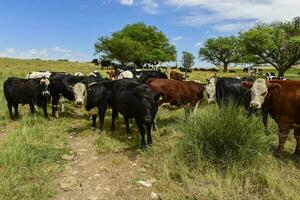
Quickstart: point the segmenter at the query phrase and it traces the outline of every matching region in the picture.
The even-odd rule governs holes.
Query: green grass
[[[110,110],[105,119],[105,130],[103,134],[96,137],[95,145],[98,153],[103,154],[114,152],[139,155],[143,158],[141,165],[158,180],[155,187],[162,199],[176,199],[180,200],[207,199],[300,199],[300,163],[299,158],[292,155],[295,144],[293,136],[289,137],[286,146],[286,153],[279,159],[274,157],[272,152],[277,143],[277,128],[275,123],[270,119],[270,135],[264,136],[260,117],[254,116],[248,120],[244,117],[244,111],[230,109],[222,112],[214,105],[201,105],[196,115],[185,120],[184,110],[180,110],[171,112],[162,108],[158,111],[157,120],[159,130],[153,134],[153,145],[145,152],[140,152],[140,136],[135,123],[130,123],[134,138],[128,141],[122,116],[116,121],[117,131],[113,134],[109,133],[110,121]],[[25,77],[28,72],[38,70],[65,71],[72,73],[79,71],[87,73],[99,68],[90,63],[32,60],[24,60],[5,58],[0,58],[0,135],[8,131],[8,135],[0,140],[0,199],[54,199],[58,186],[52,182],[65,165],[59,157],[68,151],[67,137],[71,133],[75,133],[83,137],[94,133],[89,130],[91,123],[81,109],[75,108],[72,103],[67,104],[66,113],[62,114],[59,120],[52,118],[48,121],[43,118],[43,114],[40,109],[35,117],[30,116],[28,106],[20,106],[21,119],[13,123],[9,118],[5,100],[3,96],[2,85],[4,80],[9,76]],[[204,81],[215,74],[208,72],[193,72],[189,78]],[[299,69],[289,69],[286,75],[291,79],[300,79]],[[244,76],[242,69],[236,68],[237,73],[219,73],[218,76]],[[102,75],[106,77],[106,71],[101,71]],[[119,161],[111,160],[117,165]],[[271,68],[264,71],[275,71]]]
[[[50,131],[49,122],[40,117],[36,117],[26,116],[21,119],[19,123],[19,127],[12,133],[8,137],[4,143],[0,147],[0,199],[6,200],[10,199],[47,199],[51,197],[55,194],[55,187],[51,184],[51,180],[50,178],[57,174],[60,170],[62,161],[60,159],[61,155],[67,152],[67,150],[62,144],[60,148],[55,146],[64,142],[63,138],[58,136],[54,131]]]

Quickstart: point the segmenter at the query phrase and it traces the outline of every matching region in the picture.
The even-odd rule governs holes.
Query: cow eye
[[[265,92],[261,94],[261,96],[265,96],[267,92]]]

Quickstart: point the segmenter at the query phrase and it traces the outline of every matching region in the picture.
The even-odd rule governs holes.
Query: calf
[[[153,93],[147,85],[142,84],[138,81],[130,79],[125,79],[123,80],[111,81],[91,84],[88,88],[86,110],[93,112],[92,119],[93,117],[93,128],[96,124],[96,113],[98,107],[98,111],[100,119],[100,131],[104,130],[103,129],[103,124],[105,113],[107,106],[110,106],[112,109],[112,118],[111,131],[115,130],[115,117],[119,111],[124,117],[126,128],[127,133],[130,138],[131,136],[131,132],[129,128],[129,118],[134,118],[138,126],[141,136],[141,145],[142,149],[146,148],[145,136],[145,132],[144,125],[146,125],[147,131],[147,144],[152,144],[151,131],[151,127],[154,122],[154,120],[157,110],[157,105],[156,103],[157,99]]]
[[[294,136],[297,143],[294,154],[300,155],[300,90],[300,81],[296,81],[286,80],[287,81],[280,80],[268,81],[264,79],[258,79],[253,82],[255,83],[247,82],[242,82],[243,87],[250,89],[251,93],[251,99],[250,106],[256,109],[264,108],[268,112],[278,125],[279,131],[279,143],[274,155],[280,156],[283,150],[290,129],[294,129]]]
[[[183,74],[181,73],[179,73],[175,71],[171,71],[170,74],[170,79],[179,80],[185,80],[185,78]]]
[[[42,107],[44,112],[45,117],[48,117],[47,110],[47,98],[49,95],[48,87],[50,83],[48,79],[44,77],[40,79],[25,79],[13,77],[9,77],[4,83],[3,87],[4,95],[7,101],[7,104],[9,111],[11,119],[19,118],[18,109],[18,104],[29,104],[32,115],[36,112],[34,106],[35,105]],[[15,115],[12,114],[12,107],[14,107]]]

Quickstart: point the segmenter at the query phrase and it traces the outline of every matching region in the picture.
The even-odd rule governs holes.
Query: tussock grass
[[[232,108],[231,106],[220,108],[216,106],[206,106],[198,111],[196,115],[190,117],[185,121],[183,117],[174,124],[168,134],[159,132],[155,137],[158,142],[147,154],[147,158],[146,165],[153,169],[153,173],[158,177],[160,194],[163,199],[299,199],[300,193],[298,189],[300,185],[296,180],[300,180],[300,162],[299,158],[289,155],[282,159],[278,159],[273,156],[271,150],[277,143],[277,130],[274,122],[270,119],[271,135],[265,135],[260,116],[254,116],[248,119],[243,109]],[[289,140],[287,146],[289,150],[293,148],[294,144],[294,140]],[[169,117],[178,116],[178,113],[172,114],[170,112]],[[166,115],[165,111],[162,115]]]
[[[60,169],[61,163],[60,159],[61,155],[67,151],[67,149],[54,147],[56,144],[60,143],[62,139],[58,137],[54,137],[53,133],[49,132],[48,122],[44,118],[25,116],[20,120],[19,125],[16,131],[9,135],[5,142],[0,147],[0,199],[6,200],[7,199],[50,199],[55,193],[54,187],[50,183],[50,177],[55,175]]]

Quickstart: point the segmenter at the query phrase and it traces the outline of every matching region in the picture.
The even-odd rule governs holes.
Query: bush
[[[175,162],[179,162],[190,169],[196,169],[202,166],[205,160],[208,164],[212,164],[215,168],[221,169],[225,169],[234,165],[239,165],[241,166],[250,165],[256,162],[258,157],[268,151],[269,143],[270,142],[264,132],[264,129],[261,122],[261,118],[247,118],[245,112],[238,108],[229,105],[225,107],[219,108],[215,106],[211,106],[191,117],[185,122],[183,124],[181,129],[183,133],[183,136],[173,153],[174,159]]]

